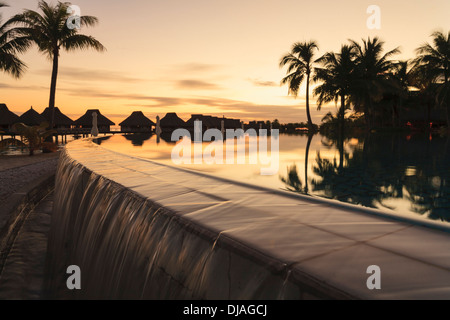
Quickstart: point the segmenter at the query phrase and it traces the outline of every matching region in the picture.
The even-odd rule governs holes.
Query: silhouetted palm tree
[[[309,192],[309,181],[308,177],[309,165],[308,166],[309,160],[309,154],[310,148],[314,134],[308,134],[307,144],[305,150],[305,164],[304,162],[305,174],[304,187],[303,187],[302,181],[298,174],[297,167],[296,165],[288,166],[287,171],[287,178],[281,177],[280,176],[280,180],[285,183],[288,190],[308,194]]]
[[[55,5],[50,5],[45,1],[41,0],[38,5],[43,14],[32,10],[26,10],[22,13],[14,16],[6,23],[9,25],[15,25],[19,26],[15,30],[31,41],[37,44],[39,51],[45,53],[53,62],[50,92],[49,105],[52,115],[50,128],[54,128],[54,112],[56,89],[60,52],[61,50],[72,51],[80,49],[83,50],[91,48],[101,52],[106,48],[97,40],[91,36],[79,34],[79,29],[75,28],[68,28],[68,22],[71,15],[68,9],[71,3],[65,3],[59,2]],[[80,28],[84,27],[95,26],[98,22],[98,18],[91,16],[80,16]]]
[[[431,110],[437,105],[436,100],[437,93],[436,92],[436,80],[438,77],[434,69],[433,69],[428,65],[422,65],[415,62],[410,72],[411,77],[410,81],[412,86],[419,89],[419,96],[422,102],[427,108],[427,122],[430,123],[431,121]]]
[[[418,55],[414,62],[417,67],[426,68],[428,77],[440,84],[438,91],[438,102],[446,110],[447,124],[450,131],[450,103],[449,105],[450,86],[450,30],[446,36],[443,32],[437,31],[431,35],[433,38],[433,45],[426,43],[419,47],[416,51],[417,55]]]
[[[392,84],[388,83],[392,80],[387,76],[393,67],[393,63],[389,59],[391,56],[400,52],[398,48],[391,50],[383,55],[384,42],[377,37],[372,39],[362,40],[362,45],[353,40],[350,40],[355,50],[356,58],[355,81],[353,87],[353,101],[357,111],[364,111],[364,115],[366,120],[367,130],[373,126],[373,107],[375,102],[381,100],[385,91]],[[364,110],[358,110],[362,106]]]
[[[285,183],[288,190],[302,193],[304,191],[302,182],[300,178],[297,169],[297,167],[294,163],[292,166],[288,166],[287,171],[287,177],[280,177],[280,180],[284,183]]]
[[[394,127],[399,127],[400,112],[404,100],[408,99],[409,88],[412,83],[412,75],[410,66],[410,62],[408,60],[404,60],[393,63],[393,69],[391,75],[392,83],[392,87],[389,93],[388,93],[393,101],[392,108],[392,123]]]
[[[11,74],[13,77],[18,78],[22,75],[26,67],[26,65],[17,57],[17,53],[22,53],[26,51],[30,45],[28,39],[19,36],[13,31],[8,29],[8,24],[1,24],[1,14],[0,17],[0,70],[7,73]],[[0,7],[5,7],[8,6],[4,3],[0,2]]]
[[[288,84],[289,89],[288,94],[291,94],[297,97],[301,85],[306,78],[306,110],[309,130],[311,131],[315,130],[311,117],[309,103],[309,95],[310,79],[314,70],[313,66],[314,60],[314,52],[318,49],[318,45],[313,41],[301,43],[297,42],[292,47],[291,52],[284,55],[281,59],[279,64],[280,68],[287,66],[287,76],[280,81],[282,85]]]
[[[323,65],[323,67],[315,69],[314,81],[320,81],[323,83],[315,88],[313,92],[318,98],[318,108],[320,109],[323,103],[340,100],[341,105],[338,113],[339,115],[340,134],[343,135],[345,111],[348,105],[346,98],[351,92],[352,85],[354,74],[355,64],[354,60],[355,56],[353,47],[346,45],[342,45],[340,53],[329,52],[316,61]]]

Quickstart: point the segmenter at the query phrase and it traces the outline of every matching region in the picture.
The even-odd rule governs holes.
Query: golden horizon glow
[[[401,0],[395,2],[380,0],[375,3],[381,7],[381,30],[369,30],[366,26],[367,8],[373,2],[356,0],[303,2],[287,0],[277,1],[236,0],[220,1],[192,0],[145,1],[133,0],[127,2],[78,0],[72,2],[80,7],[82,15],[92,15],[98,17],[100,24],[94,28],[82,29],[82,33],[94,36],[106,46],[108,52],[82,51],[61,53],[56,102],[62,111],[74,120],[83,115],[87,109],[96,108],[117,124],[134,111],[141,111],[151,119],[173,111],[186,120],[194,113],[199,113],[237,118],[244,121],[279,119],[282,123],[306,121],[304,87],[297,99],[287,96],[287,87],[278,85],[286,70],[278,67],[280,57],[289,50],[295,41],[317,40],[319,46],[318,57],[328,51],[336,51],[349,39],[359,40],[363,38],[378,36],[384,41],[386,51],[399,46],[403,52],[394,58],[405,59],[414,57],[414,49],[430,40],[430,34],[437,29],[447,32],[450,28],[450,2],[446,0],[433,0],[426,3]],[[18,81],[3,73],[0,83],[1,103],[5,103],[11,111],[21,114],[32,106],[40,113],[48,105],[51,65],[48,59],[34,48],[20,57],[28,66],[28,70]],[[12,0],[6,1],[11,7],[2,9],[3,21],[24,8],[37,10],[37,0]],[[310,97],[314,123],[318,123],[329,110],[334,110],[334,104],[316,112],[315,98]]]

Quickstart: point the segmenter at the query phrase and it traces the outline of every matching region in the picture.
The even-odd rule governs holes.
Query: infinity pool
[[[229,179],[270,188],[281,189],[327,198],[373,208],[377,208],[401,215],[419,217],[450,223],[450,138],[426,135],[386,134],[375,134],[365,137],[354,137],[341,141],[318,135],[280,135],[276,143],[280,146],[274,175],[261,175],[261,168],[267,168],[267,163],[251,161],[251,149],[252,141],[248,139],[244,145],[246,152],[245,158],[239,160],[238,151],[233,164],[208,164],[204,161],[198,164],[192,163],[179,164],[174,162],[172,154],[176,146],[180,149],[179,143],[172,142],[169,137],[158,139],[154,134],[133,134],[102,137],[96,141],[107,149],[172,165],[200,171]],[[203,153],[212,144],[207,142],[201,146]],[[268,137],[268,156],[272,156],[270,138]],[[221,158],[214,151],[211,156]],[[195,153],[192,148],[192,160]]]

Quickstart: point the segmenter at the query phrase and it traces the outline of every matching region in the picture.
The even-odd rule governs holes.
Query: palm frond
[[[61,47],[68,51],[79,50],[94,49],[97,51],[102,52],[106,51],[106,48],[97,40],[93,37],[79,34],[75,34],[65,39],[60,43]]]
[[[5,52],[0,52],[0,70],[10,74],[11,75],[15,78],[20,78],[26,69],[27,68],[26,64],[22,62],[19,58],[13,54]]]

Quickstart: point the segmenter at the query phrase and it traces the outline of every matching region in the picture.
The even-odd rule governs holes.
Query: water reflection
[[[149,140],[153,135],[153,133],[133,133],[135,134],[130,134],[124,135],[125,139],[131,141],[132,145],[135,146],[142,147],[145,141]]]
[[[280,177],[280,180],[286,185],[288,190],[291,191],[301,192],[307,194],[308,194],[309,190],[308,184],[309,158],[309,153],[311,145],[312,140],[315,135],[309,134],[311,135],[307,135],[307,141],[305,149],[304,165],[305,167],[304,173],[305,177],[303,183],[299,175],[296,164],[287,167],[287,177]]]
[[[272,176],[260,176],[260,166],[245,164],[223,165],[190,164],[183,167],[213,174],[225,178],[277,189],[285,189],[295,192],[324,197],[368,207],[388,209],[401,214],[411,214],[433,220],[450,221],[450,141],[448,137],[421,135],[411,135],[389,133],[347,137],[343,139],[318,135],[280,135],[279,174]],[[133,140],[119,136],[111,137],[108,141],[103,140],[102,146],[124,153],[137,155],[172,165],[171,153],[176,143],[162,138],[160,143],[153,134],[149,139]]]
[[[430,140],[428,136],[406,136],[399,134],[391,134],[387,135],[377,134],[357,139],[360,143],[349,143],[353,138],[344,140],[325,138],[322,141],[325,148],[337,148],[340,158],[322,158],[321,151],[317,152],[315,161],[312,165],[313,177],[303,184],[309,183],[311,187],[311,193],[338,200],[368,207],[378,208],[382,207],[395,210],[408,210],[435,220],[450,221],[450,171],[449,138],[435,137]],[[301,185],[295,166],[288,166],[288,178],[281,178],[289,190],[302,192]],[[402,208],[405,204],[406,199],[408,208]]]

